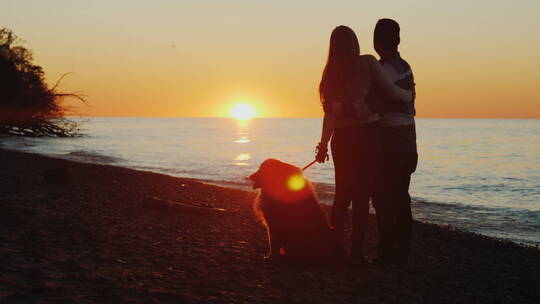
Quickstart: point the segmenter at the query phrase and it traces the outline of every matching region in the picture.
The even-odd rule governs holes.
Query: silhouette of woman
[[[380,118],[376,98],[366,98],[374,86],[388,98],[409,102],[412,93],[393,85],[386,77],[378,61],[371,55],[361,55],[358,40],[353,30],[343,25],[335,28],[331,35],[327,62],[323,72],[319,88],[320,99],[324,110],[324,115],[321,140],[317,147],[317,160],[322,163],[327,159],[328,143],[331,139],[332,158],[335,170],[335,195],[331,213],[331,223],[344,246],[343,228],[346,213],[351,201],[353,206],[352,227],[351,260],[355,263],[365,262],[362,250],[366,230],[369,211],[369,198],[373,195],[378,167],[378,158],[380,147],[378,122]]]

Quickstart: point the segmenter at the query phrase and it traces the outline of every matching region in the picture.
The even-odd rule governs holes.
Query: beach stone
[[[411,263],[407,268],[397,267],[382,268],[370,264],[364,270],[351,267],[336,268],[294,268],[264,263],[261,258],[267,252],[267,235],[265,229],[253,214],[251,202],[255,194],[196,183],[182,179],[109,166],[71,163],[32,155],[0,150],[0,159],[6,159],[0,172],[0,303],[55,303],[60,302],[93,303],[245,303],[537,303],[540,296],[537,286],[540,257],[538,248],[528,248],[440,226],[415,221]],[[69,187],[36,184],[35,180],[40,178],[41,168],[54,168],[69,167],[74,183]],[[201,208],[196,202],[211,203],[209,193],[214,193],[219,199],[211,205],[228,209],[222,216],[190,216],[194,206]],[[176,206],[161,209],[162,202],[150,201],[148,209],[141,206],[145,195],[156,195],[188,203],[189,208]],[[376,255],[377,237],[368,237],[364,244],[369,255]],[[369,215],[370,236],[375,233],[376,217]],[[178,189],[193,193],[194,201],[178,193]],[[350,235],[350,214],[347,215],[346,232]],[[21,192],[13,192],[5,187],[14,185]],[[15,185],[1,183],[17,178]],[[185,183],[190,187],[179,187],[178,183]],[[33,171],[21,170],[28,167]]]
[[[71,182],[69,169],[65,167],[61,168],[45,169],[43,171],[43,179],[45,183],[50,184],[60,184],[64,185],[72,183]]]

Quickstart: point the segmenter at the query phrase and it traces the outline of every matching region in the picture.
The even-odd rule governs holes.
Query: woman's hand
[[[322,163],[329,160],[329,158],[327,144],[319,143],[316,148],[316,154],[315,159],[316,157],[317,162]]]

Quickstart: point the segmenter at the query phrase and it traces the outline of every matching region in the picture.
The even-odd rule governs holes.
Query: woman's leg
[[[379,129],[378,123],[372,123],[370,124],[358,126],[356,130],[356,140],[353,146],[356,156],[356,160],[354,170],[355,174],[354,176],[355,184],[354,191],[352,227],[352,245],[351,250],[353,258],[359,259],[363,259],[363,245],[368,226],[369,210],[369,200],[375,193],[377,177],[379,173],[379,156],[380,152]]]
[[[335,194],[333,203],[331,211],[330,221],[332,226],[336,229],[342,231],[343,229],[346,214],[352,199],[351,192],[349,188],[346,174],[346,168],[341,168],[339,165],[335,166]]]
[[[369,198],[367,195],[363,195],[363,196],[355,198],[352,203],[352,230],[351,253],[351,259],[363,259],[363,245],[368,226],[369,208]]]
[[[348,208],[350,204],[351,200],[344,191],[339,190],[338,184],[336,181],[336,190],[333,204],[331,209],[330,222],[331,226],[333,227],[338,246],[339,246],[338,250],[342,256],[347,256],[346,249],[346,245],[344,231],[344,226],[345,218]]]
[[[351,143],[351,137],[352,133],[346,128],[336,129],[333,135],[331,144],[332,152],[332,157],[334,165],[335,175],[335,194],[330,216],[330,224],[333,226],[341,247],[345,250],[344,233],[344,223],[348,208],[352,200],[352,191],[351,187],[353,183],[351,179],[353,178],[350,163],[352,154],[350,149]]]

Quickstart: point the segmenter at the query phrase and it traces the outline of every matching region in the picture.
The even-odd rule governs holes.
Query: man
[[[400,28],[398,23],[391,19],[379,19],[374,30],[374,47],[380,58],[380,62],[388,78],[399,87],[413,92],[411,101],[406,103],[399,101],[382,98],[381,109],[381,138],[382,146],[381,161],[380,192],[374,197],[373,202],[376,209],[380,241],[378,249],[378,256],[373,262],[380,265],[397,264],[406,264],[410,253],[412,218],[409,190],[411,175],[416,169],[418,159],[416,141],[415,121],[414,117],[416,113],[414,103],[415,95],[415,84],[411,68],[406,61],[402,59],[398,51],[398,46],[400,42]]]

